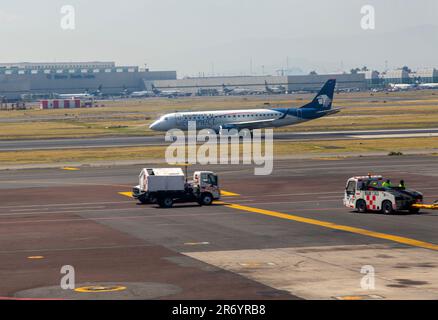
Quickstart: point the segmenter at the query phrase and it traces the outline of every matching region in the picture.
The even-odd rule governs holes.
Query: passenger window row
[[[264,116],[270,116],[274,117],[277,115],[273,114],[257,114],[253,115],[228,115],[210,116],[192,116],[194,117],[184,116],[185,121],[186,120],[196,120],[212,118],[233,118],[240,117],[245,118],[257,116],[257,117]]]

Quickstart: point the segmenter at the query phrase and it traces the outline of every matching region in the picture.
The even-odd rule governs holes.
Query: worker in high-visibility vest
[[[400,180],[399,187],[399,188],[404,189],[406,189],[406,186],[404,180]]]
[[[392,186],[391,182],[389,179],[387,180],[386,181],[382,183],[382,187],[385,188],[391,188]]]

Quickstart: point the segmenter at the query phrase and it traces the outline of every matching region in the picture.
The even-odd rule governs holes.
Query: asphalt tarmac
[[[403,213],[388,216],[378,213],[358,214],[342,206],[342,198],[346,180],[353,175],[382,174],[396,181],[403,178],[409,187],[423,192],[426,204],[438,199],[438,158],[433,156],[386,157],[363,157],[333,160],[280,160],[275,162],[273,175],[256,177],[252,166],[223,165],[207,167],[219,173],[221,186],[227,192],[221,202],[209,207],[201,207],[195,204],[177,204],[172,209],[160,209],[153,205],[140,205],[125,195],[137,181],[140,169],[149,165],[106,167],[82,167],[77,170],[37,169],[0,171],[0,297],[11,299],[275,299],[438,299],[438,211],[425,211],[414,215]],[[60,287],[62,266],[71,265],[75,271],[76,290],[65,290]],[[363,286],[364,270],[373,270],[374,286]],[[188,172],[202,168],[194,165]]]
[[[87,148],[102,147],[128,147],[137,146],[166,145],[170,143],[164,141],[164,134],[152,136],[136,136],[114,137],[89,138],[67,139],[52,139],[30,140],[0,140],[0,151],[42,150],[59,149]],[[324,140],[382,138],[427,137],[438,136],[438,128],[427,128],[425,129],[401,129],[379,130],[338,131],[326,132],[307,132],[292,133],[278,132],[274,133],[274,140],[293,141],[315,141]]]

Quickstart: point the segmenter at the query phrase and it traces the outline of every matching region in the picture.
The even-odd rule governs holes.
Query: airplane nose
[[[158,130],[159,125],[159,121],[156,121],[152,123],[149,127],[151,130]]]

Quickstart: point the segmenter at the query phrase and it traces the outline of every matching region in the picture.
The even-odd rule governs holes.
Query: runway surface
[[[345,180],[351,176],[370,172],[387,176],[395,180],[403,178],[409,187],[423,192],[427,203],[438,199],[438,158],[431,156],[404,156],[329,160],[282,160],[275,163],[273,175],[267,176],[254,176],[252,166],[212,166],[207,169],[217,171],[223,189],[236,194],[223,197],[223,203],[203,208],[194,204],[178,204],[173,209],[161,209],[148,205],[139,205],[132,199],[121,194],[137,183],[137,176],[142,166],[133,166],[82,168],[75,171],[56,169],[38,169],[0,171],[0,296],[10,298],[113,299],[133,298],[138,299],[353,299],[438,299],[438,212],[425,211],[417,215],[404,214],[384,215],[376,213],[359,214],[341,206]],[[63,265],[74,266],[77,287],[102,286],[117,289],[93,293],[62,290],[59,286],[62,276],[60,270]],[[370,265],[375,273],[375,288],[362,288],[361,280]],[[191,167],[190,172],[201,167]]]
[[[91,138],[73,139],[57,139],[35,140],[4,140],[0,141],[0,151],[40,150],[81,148],[104,147],[123,147],[136,146],[165,145],[169,143],[164,141],[164,134],[153,136],[138,136]],[[427,137],[438,136],[438,128],[429,128],[425,129],[407,129],[375,130],[344,131],[322,132],[316,132],[286,133],[278,132],[274,133],[274,139],[288,141],[311,141],[324,140],[347,139],[388,138]]]

